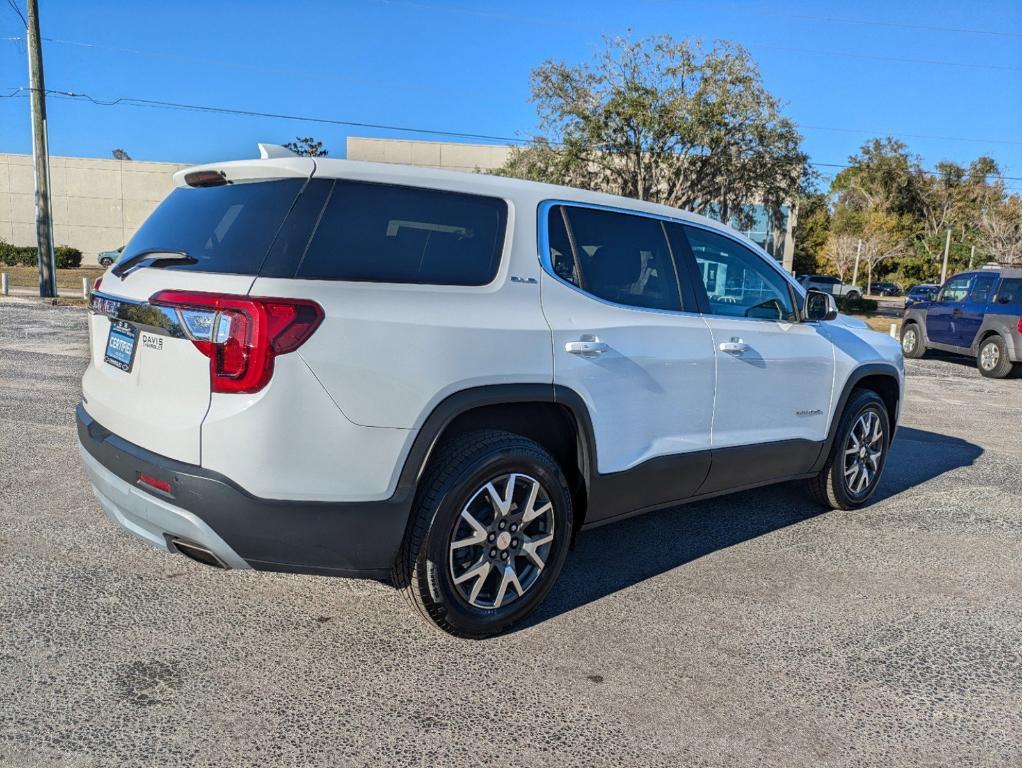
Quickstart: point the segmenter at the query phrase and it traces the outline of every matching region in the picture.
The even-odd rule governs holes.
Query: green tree
[[[798,200],[796,225],[794,229],[794,238],[793,271],[796,275],[816,273],[822,269],[826,261],[825,250],[831,226],[831,216],[828,196],[819,192],[802,195]]]
[[[313,137],[296,137],[295,140],[284,144],[284,147],[298,155],[312,157],[327,156],[330,152],[323,148],[323,143],[314,139]]]
[[[636,41],[626,38],[610,38],[592,65],[571,66],[550,59],[534,70],[531,77],[532,98],[545,136],[513,151],[506,164],[494,173],[587,188],[689,209],[746,226],[752,221],[751,204],[763,202],[777,219],[780,207],[792,200],[801,189],[807,166],[799,135],[792,122],[782,115],[780,102],[765,89],[757,66],[742,46],[718,41],[708,48],[696,40],[677,41],[666,35]]]

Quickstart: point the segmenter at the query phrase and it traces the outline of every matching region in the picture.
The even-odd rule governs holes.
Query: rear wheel
[[[857,300],[861,297],[858,291],[853,291],[848,292],[845,296],[846,299],[853,301]]]
[[[846,510],[858,508],[867,502],[877,487],[885,465],[890,441],[890,422],[886,407],[879,395],[871,390],[855,390],[842,415],[829,458],[820,474],[808,481],[810,491],[817,501],[830,508]]]
[[[901,334],[901,344],[904,357],[914,359],[921,358],[925,353],[926,349],[923,343],[920,331],[918,327],[915,323],[908,323],[903,326]]]
[[[501,632],[530,613],[542,601],[561,571],[572,532],[571,496],[563,473],[549,453],[534,441],[506,432],[487,430],[464,434],[441,447],[420,487],[411,525],[395,567],[394,580],[423,618],[446,632],[463,637],[483,637]]]
[[[1013,365],[1007,354],[1007,350],[1004,340],[999,335],[992,335],[983,340],[979,348],[977,358],[977,366],[983,376],[991,378],[1004,378],[1011,373]]]

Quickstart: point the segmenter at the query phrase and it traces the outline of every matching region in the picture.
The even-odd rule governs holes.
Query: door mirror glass
[[[838,307],[832,294],[810,289],[806,294],[804,306],[803,316],[806,321],[828,321],[836,319],[838,315]]]

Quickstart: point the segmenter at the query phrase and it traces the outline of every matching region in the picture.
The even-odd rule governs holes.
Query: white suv
[[[577,190],[488,176],[327,159],[288,157],[264,148],[264,159],[202,166],[177,173],[176,188],[143,225],[93,294],[90,315],[91,356],[77,413],[82,460],[102,506],[117,523],[154,545],[218,567],[393,579],[426,618],[455,635],[482,636],[498,632],[532,611],[554,584],[576,532],[645,511],[791,479],[806,479],[819,501],[841,510],[860,506],[875,492],[903,399],[903,364],[899,342],[837,314],[832,297],[803,289],[754,243],[716,222],[664,206]]]

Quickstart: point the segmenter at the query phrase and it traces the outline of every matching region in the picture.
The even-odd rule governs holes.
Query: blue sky
[[[858,3],[693,1],[485,2],[430,0],[351,0],[347,2],[83,2],[40,0],[45,47],[47,87],[105,98],[130,97],[504,136],[527,136],[534,127],[535,112],[528,100],[528,72],[547,57],[575,63],[591,60],[604,35],[669,33],[677,37],[726,38],[745,44],[760,65],[765,82],[802,130],[812,160],[842,164],[868,136],[889,134],[903,139],[930,165],[945,158],[964,162],[984,153],[994,156],[1008,176],[1022,176],[1022,2],[1013,0],[975,2],[867,0]],[[311,133],[341,157],[346,135],[431,138],[416,134],[132,106],[103,106],[52,97],[49,102],[51,153],[109,158],[112,147],[124,147],[134,159],[197,162],[253,156],[256,141],[282,142]],[[0,152],[30,152],[30,136],[26,98],[0,98]],[[23,42],[0,40],[0,86],[5,92],[28,83]],[[19,19],[0,2],[0,37],[21,35]]]

